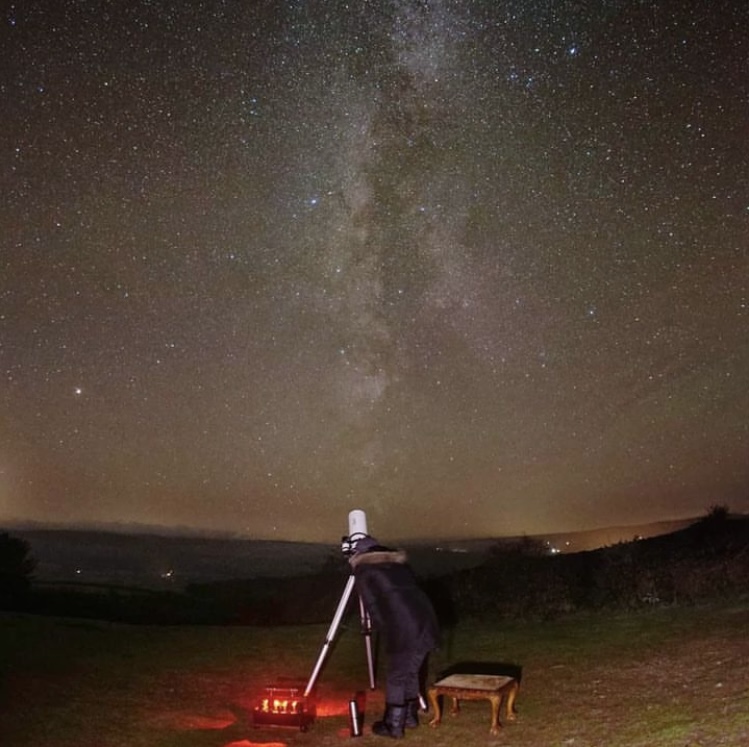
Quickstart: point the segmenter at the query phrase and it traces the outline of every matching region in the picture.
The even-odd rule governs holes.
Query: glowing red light
[[[296,726],[305,731],[315,718],[315,705],[312,700],[303,696],[299,687],[267,687],[264,696],[258,700],[253,711],[253,720],[256,725]]]
[[[261,709],[263,712],[282,713],[295,714],[300,712],[300,702],[296,700],[283,699],[277,698],[264,698],[261,702]]]

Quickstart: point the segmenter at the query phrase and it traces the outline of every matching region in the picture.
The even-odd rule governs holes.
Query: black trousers
[[[429,651],[421,648],[389,652],[386,680],[385,693],[386,704],[399,705],[403,704],[408,700],[416,699],[423,692],[427,674]]]

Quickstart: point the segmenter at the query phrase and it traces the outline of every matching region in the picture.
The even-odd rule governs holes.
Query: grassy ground
[[[363,642],[356,629],[343,626],[319,680],[318,718],[306,734],[294,729],[254,728],[249,713],[267,685],[287,680],[307,681],[324,640],[328,625],[269,629],[247,628],[135,627],[8,615],[0,617],[0,657],[3,663],[0,697],[0,743],[5,747],[244,747],[255,745],[337,745],[350,740],[346,711],[348,699],[367,683]],[[533,747],[736,747],[749,741],[749,601],[707,607],[658,609],[622,616],[591,616],[539,624],[463,622],[445,633],[444,646],[432,660],[433,673],[461,660],[499,661],[523,667],[517,721],[505,724],[499,737],[489,735],[489,704],[467,701],[456,719],[447,715],[438,729],[423,725],[407,734],[408,744],[459,747],[486,743]],[[359,745],[384,743],[368,731],[383,709],[382,692],[367,693],[365,736],[356,740]]]

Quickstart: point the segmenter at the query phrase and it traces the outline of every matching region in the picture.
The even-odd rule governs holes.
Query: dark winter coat
[[[355,587],[360,596],[371,619],[373,628],[383,635],[386,649],[389,653],[419,650],[425,652],[435,649],[439,641],[439,627],[434,609],[426,593],[420,588],[404,551],[378,548],[354,555],[350,560],[355,579]]]

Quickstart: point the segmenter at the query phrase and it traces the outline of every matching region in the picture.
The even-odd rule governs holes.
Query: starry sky
[[[35,0],[6,4],[2,24],[0,174],[0,522],[32,521],[71,525],[139,525],[277,539],[338,542],[352,507],[367,511],[370,530],[382,538],[480,537],[567,531],[702,515],[714,504],[749,511],[749,5],[732,1],[663,3],[655,0],[182,0]]]

